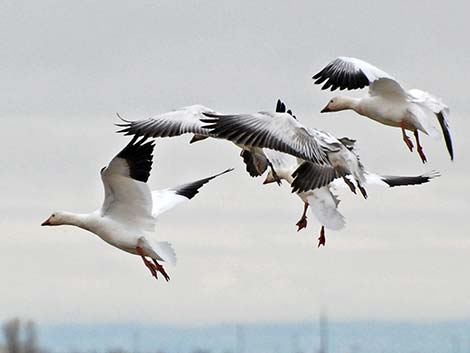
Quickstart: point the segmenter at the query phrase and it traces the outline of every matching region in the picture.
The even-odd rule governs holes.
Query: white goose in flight
[[[185,134],[193,134],[190,144],[210,137],[217,138],[214,134],[211,134],[209,130],[203,127],[203,123],[199,120],[205,117],[202,113],[218,113],[214,110],[202,105],[192,105],[154,116],[149,118],[140,120],[132,121],[124,119],[118,114],[123,123],[116,125],[122,128],[118,133],[123,133],[126,135],[143,136],[155,138],[172,137],[179,136]],[[269,166],[272,170],[269,161],[264,154],[263,149],[241,144],[236,145],[243,150],[239,153],[246,165],[246,169],[250,176],[254,177],[262,175]],[[272,171],[274,176],[279,185],[280,181],[273,169]]]
[[[340,201],[337,195],[334,194],[334,190],[344,187],[344,184],[338,179],[325,186],[312,190],[295,193],[303,202],[303,212],[300,219],[296,224],[298,231],[307,227],[307,211],[310,207],[311,212],[314,217],[321,225],[318,241],[318,247],[326,244],[326,234],[325,229],[336,230],[340,230],[344,228],[345,224],[344,216],[339,212],[338,207]],[[367,172],[365,172],[366,185],[376,185],[384,187],[409,186],[423,184],[440,175],[438,172],[431,172],[416,176],[383,176]],[[264,152],[273,165],[280,179],[292,184],[293,180],[292,174],[299,166],[299,161],[294,157],[288,154],[268,149]],[[263,184],[268,184],[275,181],[270,170]]]
[[[200,120],[205,123],[204,127],[217,137],[229,140],[237,144],[254,147],[271,149],[289,154],[304,160],[293,173],[292,192],[313,190],[327,185],[335,179],[341,177],[350,188],[352,192],[356,193],[356,186],[346,176],[351,175],[364,198],[368,198],[364,186],[365,182],[364,169],[357,156],[343,143],[329,133],[304,126],[289,112],[261,112],[252,114],[223,115],[214,113],[203,113],[206,117]]]
[[[453,160],[454,156],[450,132],[447,120],[449,109],[440,99],[424,91],[417,89],[405,91],[398,81],[385,72],[366,62],[355,58],[345,57],[339,57],[330,62],[319,72],[313,76],[315,85],[325,82],[321,89],[341,90],[345,89],[352,90],[369,86],[369,94],[361,98],[356,98],[345,96],[339,96],[333,97],[321,112],[332,112],[350,109],[359,114],[386,125],[401,128],[403,140],[412,152],[414,145],[404,130],[412,131],[415,136],[417,151],[424,164],[427,160],[420,143],[418,130],[434,138],[439,138],[440,134],[435,124],[436,118],[440,125],[451,160]]]
[[[202,186],[216,177],[232,170],[232,168],[213,176],[175,187],[151,192],[147,183],[151,171],[154,146],[154,142],[145,142],[146,138],[139,139],[135,136],[126,147],[114,157],[108,165],[101,170],[101,176],[105,192],[105,197],[102,207],[94,212],[87,214],[79,214],[68,212],[54,212],[41,226],[73,225],[94,233],[109,244],[129,253],[139,255],[152,274],[156,278],[159,271],[167,282],[170,278],[163,267],[158,261],[163,261],[174,265],[176,261],[175,253],[169,243],[152,240],[156,219],[160,214],[172,208],[193,198]]]
[[[339,212],[338,207],[340,201],[333,191],[337,188],[340,188],[345,185],[338,180],[336,180],[325,186],[312,190],[297,192],[295,193],[304,203],[302,216],[296,225],[299,231],[307,226],[307,211],[310,207],[311,212],[321,225],[318,241],[318,247],[326,244],[326,238],[325,229],[338,230],[344,228],[345,224],[344,216]],[[417,185],[429,182],[433,178],[440,175],[436,172],[432,172],[417,176],[382,176],[365,171],[365,175],[366,185],[377,185],[385,187],[393,187],[400,186]],[[292,175],[298,167],[302,164],[302,160],[298,159],[292,155],[269,149],[264,149],[265,154],[273,166],[279,178],[291,184],[293,183],[294,179]],[[291,111],[287,110],[284,103],[279,100],[276,107],[276,112],[281,113],[286,112],[291,115],[293,115]],[[343,137],[340,141],[349,149],[354,153],[354,141]],[[271,170],[270,170],[263,184],[268,184],[275,181]]]

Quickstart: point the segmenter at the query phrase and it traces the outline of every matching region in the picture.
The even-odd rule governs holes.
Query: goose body
[[[336,178],[352,175],[354,180],[364,197],[367,197],[364,185],[364,169],[355,154],[349,151],[347,147],[331,134],[320,130],[305,127],[291,114],[287,112],[261,112],[252,114],[224,115],[204,112],[205,118],[200,120],[205,123],[205,128],[209,129],[211,133],[235,143],[241,143],[248,146],[275,150],[295,156],[303,161],[293,174],[294,178],[292,184],[293,192],[311,190],[326,186]],[[354,193],[356,187],[348,182],[348,185]]]
[[[304,205],[303,212],[300,219],[296,224],[299,231],[307,226],[307,217],[306,212],[310,208],[311,213],[321,226],[318,241],[318,246],[326,244],[326,233],[325,229],[336,230],[340,230],[344,228],[345,224],[345,218],[338,209],[340,200],[334,191],[342,188],[346,185],[338,179],[327,185],[313,190],[304,191],[295,193],[302,201]],[[416,176],[384,176],[364,171],[365,185],[375,185],[383,187],[389,187],[419,185],[429,182],[432,179],[440,175],[436,172],[432,172]],[[280,179],[292,184],[294,180],[293,174],[303,161],[285,153],[273,150],[266,149],[265,154],[274,167]],[[275,181],[269,171],[265,183],[269,183]],[[351,147],[350,140],[341,139],[346,143]]]
[[[332,98],[321,112],[332,112],[350,109],[361,115],[388,126],[401,127],[403,139],[411,151],[415,147],[404,130],[412,131],[415,136],[417,150],[423,162],[427,161],[420,143],[418,132],[419,131],[436,139],[443,135],[451,159],[453,160],[454,155],[447,117],[450,109],[440,99],[424,91],[417,89],[405,90],[397,80],[387,73],[364,61],[355,58],[345,57],[339,57],[332,61],[313,77],[316,84],[323,84],[322,89],[329,89],[333,91],[337,89],[358,89],[369,86],[368,94],[360,98],[354,98],[346,96],[337,96]],[[438,129],[437,122],[441,128],[442,134]]]
[[[145,142],[145,137],[139,140],[135,136],[126,147],[114,157],[108,165],[101,170],[101,176],[105,192],[104,204],[99,209],[89,214],[79,214],[68,212],[55,212],[47,220],[42,223],[43,226],[68,225],[73,225],[93,233],[109,244],[126,252],[140,256],[155,278],[157,278],[157,272],[161,273],[168,282],[169,276],[158,260],[175,265],[176,261],[176,255],[169,242],[161,241],[154,241],[153,236],[157,217],[164,212],[193,198],[201,187],[208,182],[218,176],[231,171],[230,169],[216,175],[172,188],[151,192],[147,183],[152,166],[154,142]],[[147,256],[154,262],[148,261]]]

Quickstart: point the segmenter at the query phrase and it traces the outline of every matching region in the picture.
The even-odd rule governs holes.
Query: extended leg
[[[322,226],[321,229],[320,233],[320,237],[318,239],[318,246],[316,247],[325,246],[326,242],[326,240],[324,226]]]
[[[153,276],[157,279],[158,279],[157,274],[157,269],[154,264],[146,259],[143,252],[142,248],[139,246],[138,246],[135,248],[138,254],[140,255],[146,266],[150,271],[152,275]]]
[[[281,180],[277,174],[271,162],[269,161],[268,160],[269,166],[270,168],[273,176],[276,182],[280,187],[281,184]]]
[[[170,279],[169,275],[166,272],[163,266],[156,261],[156,260],[152,258],[153,262],[155,265],[157,271],[161,273],[164,277],[166,281],[169,281]]]
[[[356,194],[356,188],[354,184],[346,177],[343,177],[344,182],[345,182],[353,193]]]
[[[366,198],[367,200],[368,196],[367,193],[364,187],[362,187],[359,183],[358,181],[357,185],[358,183],[358,187],[361,193],[365,200]]]
[[[423,163],[426,163],[427,161],[427,159],[424,153],[421,145],[420,144],[419,139],[418,130],[415,130],[414,133],[415,138],[417,146],[417,150],[420,157]]]
[[[400,122],[400,125],[402,132],[403,139],[405,143],[411,152],[412,150],[413,152],[413,147],[414,147],[412,142],[408,136],[407,135],[404,127],[404,123],[402,122]]]
[[[302,229],[307,227],[307,220],[306,213],[309,206],[310,205],[306,202],[305,201],[304,206],[303,213],[300,220],[296,223],[297,228],[298,227],[297,231],[299,231]]]

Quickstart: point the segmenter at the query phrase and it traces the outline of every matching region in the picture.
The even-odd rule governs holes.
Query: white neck
[[[344,107],[343,110],[348,109],[354,110],[355,111],[360,114],[358,110],[360,103],[361,99],[347,96],[341,96],[342,106]]]
[[[61,224],[67,225],[71,225],[79,227],[88,230],[89,228],[89,221],[91,217],[89,214],[81,214],[69,212],[61,212]]]

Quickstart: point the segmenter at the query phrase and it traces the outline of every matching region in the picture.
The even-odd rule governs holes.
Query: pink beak
[[[328,105],[326,106],[322,109],[320,113],[323,113],[330,112],[330,108],[329,110]]]
[[[40,224],[42,225],[40,226],[45,226],[49,225],[50,227],[51,223],[49,222],[50,218],[49,218]]]

